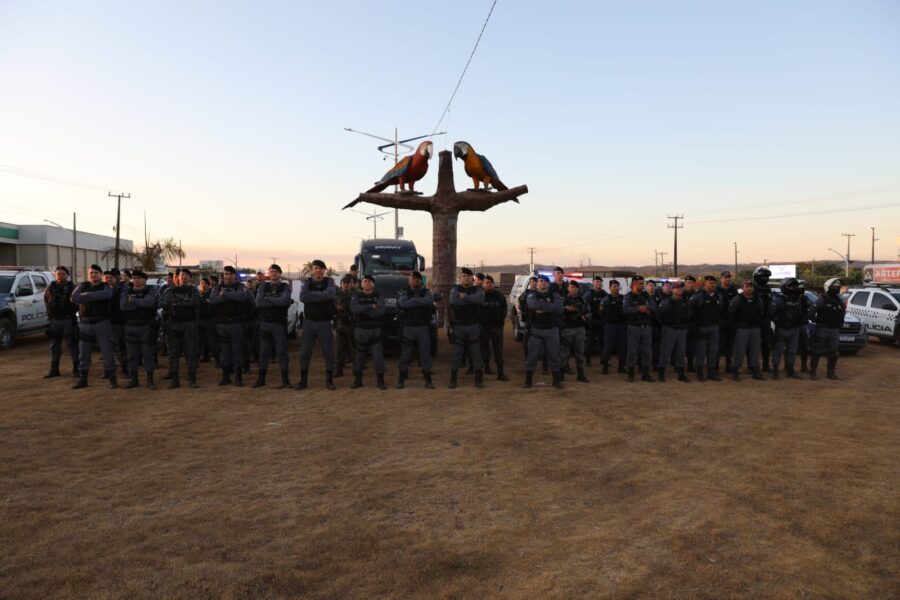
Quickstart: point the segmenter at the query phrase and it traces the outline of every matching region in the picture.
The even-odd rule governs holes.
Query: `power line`
[[[434,136],[447,114],[458,90],[473,58],[481,40],[484,32],[498,0],[494,0],[480,32],[470,55],[456,85],[447,104],[430,137]]]
[[[848,212],[853,212],[886,208],[900,207],[900,203],[896,202],[891,203],[877,204],[830,210],[821,210],[805,212],[774,215],[747,217],[699,221],[692,221],[691,225],[724,223],[745,221],[775,219],[789,218],[830,214],[838,214]]]
[[[864,195],[889,193],[900,189],[900,184],[886,184],[888,185],[877,186],[827,194],[806,197],[792,200],[768,202],[764,203],[734,206],[728,208],[712,209],[697,211],[691,211],[695,214],[706,214],[723,213],[741,211],[777,206],[777,207],[814,202],[818,202],[823,200],[851,198]]]
[[[534,273],[534,255],[536,251],[536,247],[528,247],[525,249],[529,252],[530,256],[530,260],[529,265],[530,268],[529,273],[532,274]]]
[[[93,184],[38,172],[20,168],[4,164],[0,164],[0,170],[9,174],[31,178],[69,186],[102,191],[117,190],[108,186],[100,186]]]

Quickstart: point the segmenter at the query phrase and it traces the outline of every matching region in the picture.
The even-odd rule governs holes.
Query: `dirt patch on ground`
[[[345,377],[336,392],[324,391],[321,362],[314,363],[312,391],[215,387],[218,373],[204,364],[198,390],[110,390],[97,378],[87,390],[71,391],[72,379],[42,380],[48,362],[44,339],[30,337],[0,356],[0,598],[36,597],[153,598],[161,597],[450,598],[806,597],[887,598],[900,596],[900,393],[900,349],[876,344],[838,364],[845,382],[816,381],[632,384],[589,368],[590,384],[568,383],[561,393],[544,384],[524,391],[519,345],[507,339],[511,384],[488,379],[486,390],[475,390],[466,375],[459,390],[447,390],[447,346],[441,347],[435,391],[423,390],[417,375],[403,391],[378,392],[369,373],[366,388],[352,392]],[[297,344],[291,343],[292,377],[297,378]],[[396,361],[390,361],[389,384],[396,381]]]

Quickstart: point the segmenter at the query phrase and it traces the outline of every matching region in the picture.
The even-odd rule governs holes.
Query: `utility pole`
[[[736,279],[737,278],[738,268],[738,255],[739,253],[736,242],[733,242],[734,248],[734,271],[733,275]]]
[[[655,272],[657,277],[660,277],[658,258],[659,258],[658,250],[654,250],[654,256]]]
[[[73,270],[72,275],[73,283],[77,283],[78,262],[77,255],[77,229],[76,214],[77,213],[73,212]]]
[[[527,250],[528,251],[530,255],[529,270],[529,274],[534,274],[534,255],[536,251],[536,247],[528,247]]]
[[[841,235],[847,238],[846,266],[845,272],[845,276],[849,278],[849,272],[851,259],[850,254],[850,246],[851,238],[855,236],[855,234],[842,233]]]
[[[875,226],[870,227],[872,232],[871,241],[871,264],[875,264],[875,242],[878,241],[875,237]]]
[[[121,200],[123,197],[127,199],[131,197],[129,193],[123,193],[113,194],[112,192],[108,192],[108,197],[117,197],[117,218],[115,232],[116,230],[114,264],[115,267],[118,271],[119,265],[120,241],[120,228],[121,206]]]
[[[684,219],[683,215],[672,216],[668,214],[667,218],[673,220],[674,224],[667,226],[674,230],[674,245],[673,268],[673,276],[678,277],[678,237],[677,233],[679,229],[683,228],[683,224],[679,226],[678,221]]]
[[[659,264],[662,268],[662,272],[665,272],[665,267],[666,267],[664,259],[666,254],[669,254],[666,252],[660,251],[658,254],[660,258],[659,263]],[[658,270],[658,277],[659,275],[659,268]]]

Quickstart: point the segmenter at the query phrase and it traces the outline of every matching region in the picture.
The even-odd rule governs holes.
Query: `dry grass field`
[[[44,382],[47,360],[44,338],[34,336],[0,356],[0,598],[768,598],[898,598],[900,584],[900,349],[876,344],[838,365],[845,382],[818,381],[633,384],[590,368],[591,384],[567,383],[564,393],[543,385],[523,391],[519,345],[508,340],[511,384],[488,379],[487,389],[475,391],[468,376],[459,390],[446,390],[448,346],[442,342],[436,391],[422,390],[419,376],[403,391],[378,392],[370,373],[362,392],[351,392],[345,377],[336,392],[325,392],[319,364],[310,391],[216,387],[217,372],[204,364],[200,390],[110,390],[97,378],[87,390],[71,392],[69,377]],[[291,343],[292,377],[297,377],[297,343]],[[390,360],[389,384],[396,381],[395,361]]]

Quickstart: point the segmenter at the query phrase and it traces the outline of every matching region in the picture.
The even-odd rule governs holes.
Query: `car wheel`
[[[0,349],[7,349],[12,346],[14,337],[14,327],[12,321],[7,318],[0,319]]]

